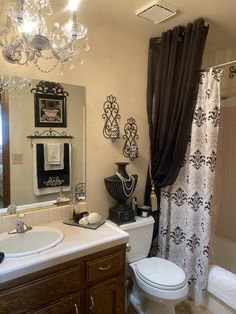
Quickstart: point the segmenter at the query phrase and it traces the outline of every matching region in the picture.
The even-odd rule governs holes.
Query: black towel
[[[70,184],[70,166],[69,149],[69,145],[68,143],[64,143],[64,169],[60,170],[51,170],[45,171],[44,168],[44,144],[36,144],[36,152],[37,174],[37,180],[38,188],[58,187],[59,186],[69,186]]]

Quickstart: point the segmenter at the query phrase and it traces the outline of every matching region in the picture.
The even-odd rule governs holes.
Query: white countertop
[[[56,246],[46,251],[18,258],[5,258],[0,265],[0,283],[34,272],[41,270],[45,268],[84,256],[128,242],[129,235],[108,221],[97,229],[93,230],[71,226],[63,224],[62,221],[56,221],[42,225],[43,226],[48,226],[60,229],[64,234],[64,240]]]

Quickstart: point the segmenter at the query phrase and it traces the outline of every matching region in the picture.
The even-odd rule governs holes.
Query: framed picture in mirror
[[[67,127],[66,106],[66,96],[60,95],[43,94],[39,93],[35,93],[34,97],[35,117],[35,127]]]

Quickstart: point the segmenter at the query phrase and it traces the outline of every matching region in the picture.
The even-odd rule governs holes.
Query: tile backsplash
[[[34,226],[42,224],[45,224],[54,221],[67,219],[72,217],[72,206],[70,205],[66,205],[64,206],[51,206],[47,208],[39,209],[30,211],[30,210],[24,212],[25,215],[24,220],[26,224],[30,226]],[[0,216],[0,233],[7,232],[12,230],[16,228],[17,217],[17,213],[12,215],[8,215]],[[80,207],[80,211],[85,211],[86,209],[86,203],[84,202],[79,205]]]

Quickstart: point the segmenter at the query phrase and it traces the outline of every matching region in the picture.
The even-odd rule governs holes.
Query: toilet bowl
[[[188,285],[184,271],[178,266],[172,262],[161,258],[155,257],[147,258],[151,243],[153,230],[154,220],[152,217],[143,218],[139,217],[136,217],[136,221],[131,223],[119,226],[124,230],[129,233],[129,252],[127,252],[127,261],[133,283],[133,287],[130,296],[130,301],[138,314],[174,314],[175,312],[174,306],[188,295]]]
[[[175,313],[174,306],[188,295],[188,286],[186,281],[186,277],[182,269],[170,261],[155,257],[150,258],[145,258],[133,263],[129,265],[131,270],[131,276],[134,283],[130,298],[131,302],[139,314],[150,314],[154,313],[163,314],[170,314]]]

